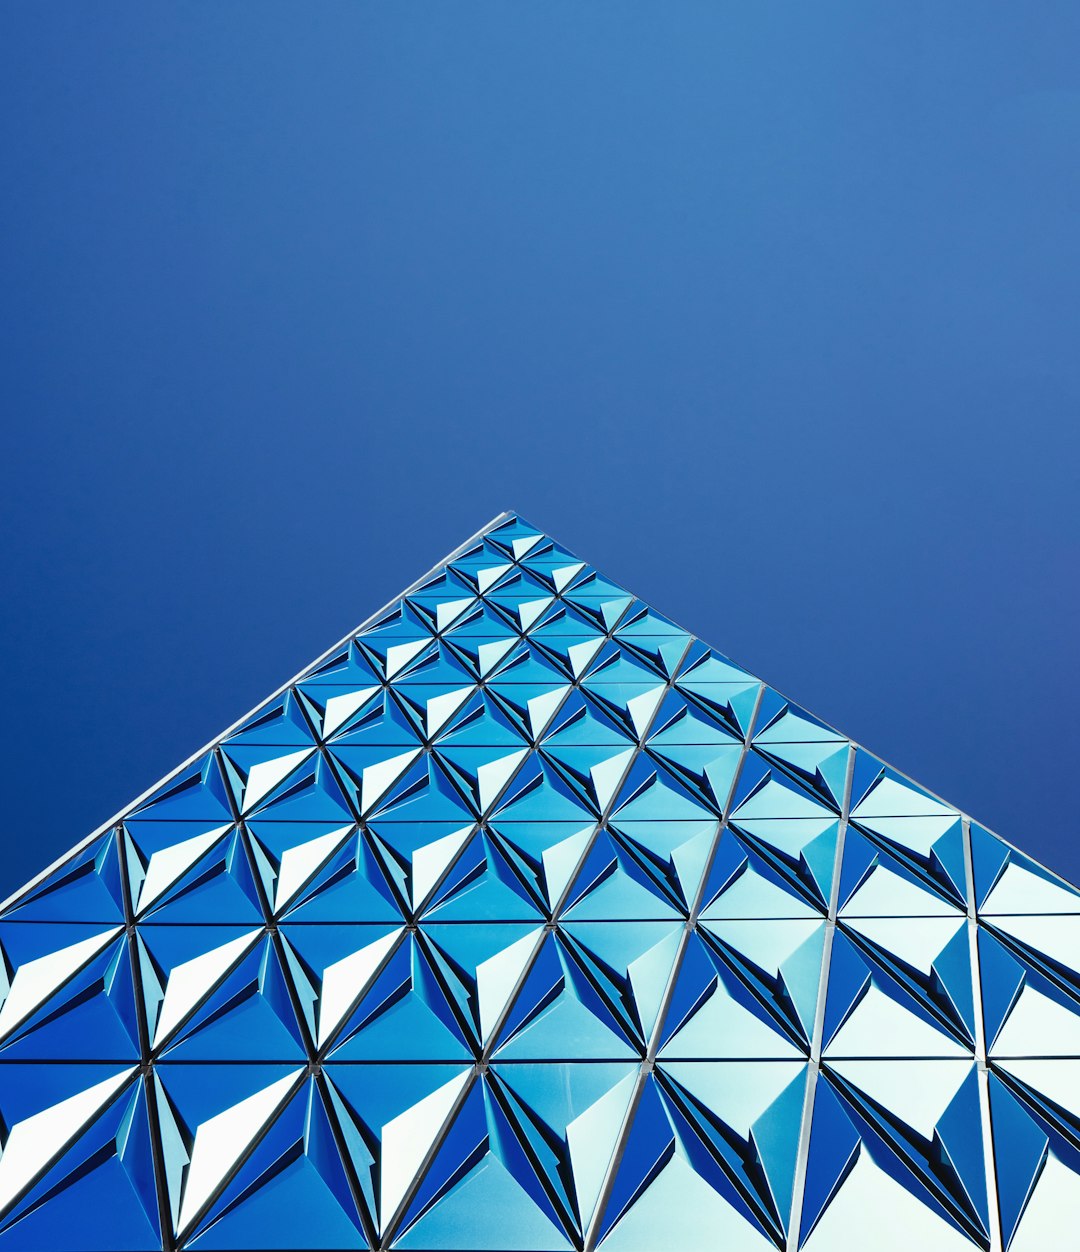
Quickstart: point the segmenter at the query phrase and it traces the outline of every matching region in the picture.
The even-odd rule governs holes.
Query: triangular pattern
[[[1080,1196],[1080,892],[655,612],[518,517],[502,515],[379,614],[0,908],[0,1249],[270,1249],[505,1252],[910,1248],[1025,1252],[1069,1245]]]

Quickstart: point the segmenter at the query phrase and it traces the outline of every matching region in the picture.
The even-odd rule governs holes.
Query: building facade
[[[39,1249],[407,1249],[413,1252],[662,1252],[1039,1250],[1072,1247],[1080,1199],[1080,892],[681,629],[516,516],[503,515],[328,654],[10,900],[0,909],[0,1251]]]

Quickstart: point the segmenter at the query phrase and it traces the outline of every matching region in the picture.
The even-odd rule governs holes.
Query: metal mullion
[[[749,752],[766,684],[760,682],[759,691],[748,724],[734,775],[686,922],[669,979],[664,991],[642,1065],[605,1175],[600,1188],[591,1221],[585,1235],[584,1248],[590,1250],[595,1247],[600,1225],[625,1152],[630,1133],[648,1076],[653,1071],[663,1028],[691,934],[695,932],[709,877],[721,839],[728,826],[732,802]]]
[[[311,1074],[323,1105],[324,1113],[330,1126],[341,1165],[345,1173],[349,1187],[369,1248],[378,1247],[378,1238],[373,1224],[374,1216],[368,1212],[366,1199],[363,1194],[339,1120],[339,1116],[327,1089],[328,1079],[320,1065]]]
[[[115,834],[118,844],[126,939],[133,983],[140,1054],[139,1079],[142,1083],[145,1097],[160,1231],[163,1252],[172,1252],[175,1247],[162,1142],[153,1063],[151,1057],[149,1033],[138,948],[137,928],[127,863],[127,837],[121,824],[117,824]]]
[[[849,819],[855,760],[859,749],[849,740],[849,757],[845,780],[824,940],[818,995],[805,1094],[788,1227],[787,1252],[797,1252],[800,1242],[802,1213],[810,1137],[817,1084],[820,1078],[825,1013],[832,951],[839,905],[839,893],[845,840]]]
[[[981,1127],[983,1137],[990,1244],[990,1252],[1000,1252],[1004,1245],[999,1206],[989,1090],[989,1073],[983,1011],[982,986],[978,938],[977,904],[975,894],[970,819],[962,816],[962,833],[966,880],[967,927],[968,931],[974,1008],[975,1048]]]
[[[145,1066],[150,1063],[149,1030],[146,1015],[137,945],[137,927],[133,902],[131,895],[127,859],[127,841],[121,824],[115,830],[119,853],[123,911],[136,1000],[136,1014],[140,1053],[140,1063]]]

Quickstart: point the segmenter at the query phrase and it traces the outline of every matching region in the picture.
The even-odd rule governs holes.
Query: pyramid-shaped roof
[[[412,1252],[855,1250],[1067,1247],[1080,1201],[1080,892],[680,628],[515,515],[504,514],[236,725],[4,904],[0,914],[0,1249],[408,1249]]]

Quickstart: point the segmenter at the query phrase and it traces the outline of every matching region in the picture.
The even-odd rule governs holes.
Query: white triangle
[[[707,909],[701,914],[705,920],[730,919],[744,921],[756,919],[819,919],[819,913],[806,902],[787,892],[748,865]]]
[[[602,647],[604,642],[604,637],[597,637],[593,639],[570,645],[567,649],[567,658],[571,666],[572,672],[575,678],[580,678]]]
[[[479,645],[477,649],[477,660],[481,677],[485,677],[520,641],[516,638],[502,639]]]
[[[748,1059],[761,1060],[801,1058],[798,1049],[779,1030],[772,1027],[733,998],[722,982],[716,979],[709,997],[678,1030],[661,1051],[662,1056],[669,1060]]]
[[[902,1185],[877,1166],[867,1151],[861,1149],[853,1167],[822,1214],[805,1245],[806,1252],[863,1252],[871,1247],[876,1252],[970,1252],[974,1244]]]
[[[474,597],[440,603],[436,609],[436,626],[438,631],[442,631],[468,609],[474,602]]]
[[[969,1056],[964,1060],[937,1060],[915,1059],[899,1064],[893,1060],[850,1060],[830,1063],[830,1068],[870,1098],[901,1118],[903,1122],[927,1140],[932,1139],[936,1127],[972,1070],[975,1060]]]
[[[793,818],[820,818],[829,816],[825,810],[808,796],[782,785],[773,778],[743,801],[736,811],[740,821],[755,819],[787,820]]]
[[[1001,1029],[989,1049],[991,1057],[1080,1056],[1080,1016],[1070,1011],[1054,1000],[1029,985],[1024,988]]]
[[[819,937],[825,925],[823,919],[768,918],[763,920],[725,919],[703,921],[702,928],[730,946],[749,962],[770,974],[777,975],[783,971],[785,965],[807,942]]]
[[[930,973],[931,967],[959,931],[967,926],[967,918],[960,916],[947,918],[880,918],[848,919],[847,924],[851,930],[864,936],[883,949],[926,974]]]
[[[541,858],[543,866],[545,882],[549,904],[554,905],[562,895],[572,876],[593,834],[593,827],[586,827],[544,850]]]
[[[852,818],[867,819],[885,817],[947,815],[953,818],[959,817],[959,813],[945,805],[924,795],[914,788],[892,779],[885,778],[852,810]]]
[[[1065,886],[1045,879],[1014,863],[1010,863],[988,895],[980,913],[986,914],[1072,914],[1080,912],[1080,897]]]
[[[596,1205],[609,1162],[609,1154],[597,1145],[614,1145],[638,1077],[636,1073],[630,1073],[566,1125],[566,1142],[569,1150],[579,1211],[583,1226],[587,1227]]]
[[[878,865],[870,873],[863,883],[840,910],[840,917],[935,916],[956,918],[961,912],[929,890],[923,890],[907,879],[895,873],[884,865]]]
[[[807,1068],[806,1061],[765,1061],[749,1060],[728,1062],[723,1065],[703,1064],[695,1061],[669,1062],[665,1067],[665,1073],[676,1081],[722,1122],[748,1142],[758,1123],[781,1096],[795,1083],[804,1088]]]
[[[648,1187],[624,1214],[604,1240],[604,1247],[611,1252],[655,1252],[659,1249],[676,1249],[680,1252],[772,1252],[774,1245],[695,1171],[684,1156],[676,1152],[657,1174]]]
[[[584,563],[580,562],[574,564],[557,568],[551,571],[551,577],[557,591],[561,592],[585,567]]]
[[[884,837],[893,843],[918,852],[921,856],[929,857],[938,841],[950,831],[958,829],[959,816],[953,813],[946,812],[934,815],[869,818],[861,819],[861,823],[869,830]]]
[[[481,810],[485,812],[497,798],[505,785],[528,755],[528,750],[522,749],[480,766],[476,773]]]
[[[178,1231],[188,1227],[248,1147],[286,1101],[301,1071],[297,1070],[219,1114],[200,1124],[196,1131],[179,1214]]]
[[[160,897],[192,867],[231,827],[225,825],[195,836],[153,853],[149,861],[144,879],[138,896],[137,911],[141,912]]]
[[[623,751],[612,757],[593,766],[589,772],[600,810],[606,809],[619,786],[630,762],[635,755],[636,749],[631,748]]]
[[[499,565],[478,570],[476,574],[478,590],[482,593],[495,583],[507,572],[512,569],[512,565],[509,563]]]
[[[243,812],[248,812],[275,789],[291,772],[314,753],[315,748],[298,750],[276,758],[258,763],[252,766],[248,773],[243,798]]]
[[[356,711],[363,707],[380,688],[376,686],[372,686],[330,697],[325,704],[322,722],[322,735],[324,739],[330,736],[349,720]]]
[[[220,980],[254,945],[264,932],[261,928],[248,932],[189,961],[174,967],[169,975],[152,1045],[155,1049],[177,1027]]]
[[[626,706],[635,730],[640,738],[649,726],[653,715],[663,698],[666,689],[663,684],[644,692],[628,700]]]
[[[516,607],[522,630],[527,632],[553,602],[553,597],[546,597],[541,599],[523,602]]]
[[[362,810],[366,813],[381,799],[409,765],[419,757],[422,750],[417,749],[404,752],[393,757],[366,767],[362,772],[362,789],[361,804]]]
[[[7,997],[0,1012],[0,1039],[7,1035],[29,1017],[58,989],[122,933],[122,927],[115,927],[59,950],[24,963],[16,971]]]
[[[363,993],[372,976],[401,933],[400,927],[327,967],[323,972],[319,1009],[318,1046],[323,1046]]]
[[[511,945],[479,964],[476,969],[476,973],[481,1031],[481,1037],[486,1040],[502,1012],[543,931],[542,927],[530,931]]]
[[[474,687],[467,686],[427,699],[425,720],[429,739],[440,730],[472,692]]]
[[[110,1101],[136,1070],[130,1067],[14,1125],[8,1136],[0,1162],[0,1211],[6,1210],[65,1149]]]
[[[425,638],[393,646],[388,648],[385,661],[386,675],[388,679],[394,676],[431,643],[431,638]]]
[[[384,1230],[396,1209],[403,1199],[427,1152],[442,1126],[469,1076],[467,1069],[382,1127],[381,1142],[380,1215]]]
[[[937,1057],[961,1059],[971,1057],[966,1049],[946,1034],[932,1026],[872,985],[829,1043],[824,1055],[829,1058],[841,1057],[888,1058]]]
[[[511,545],[515,559],[519,560],[542,540],[543,536],[538,534],[530,537],[519,538],[512,540]]]
[[[467,840],[472,830],[471,825],[415,849],[412,855],[412,902],[414,908],[419,908],[454,857]]]
[[[563,685],[527,701],[527,706],[529,725],[534,738],[539,737],[571,689],[569,685]]]
[[[345,826],[306,842],[287,849],[282,853],[276,883],[274,899],[275,913],[286,906],[344,841],[353,827]]]

